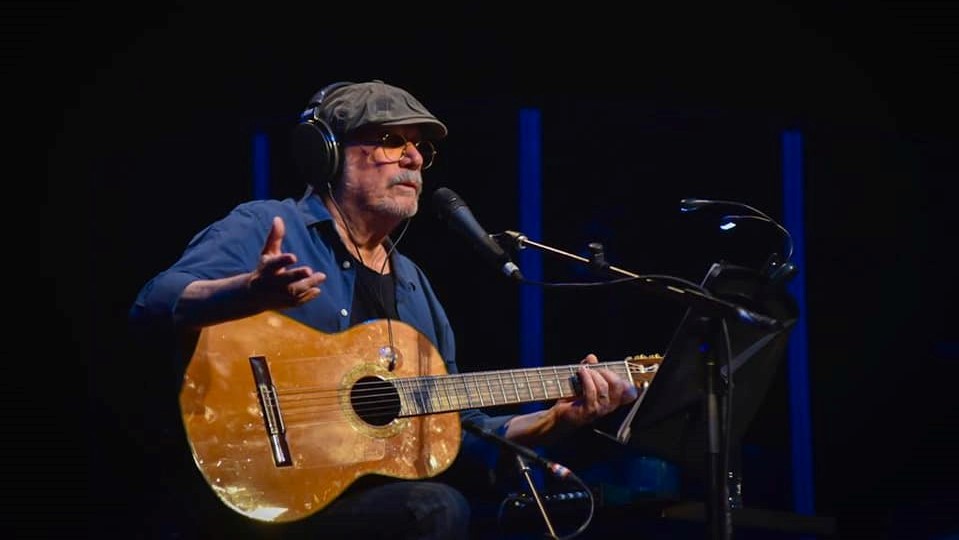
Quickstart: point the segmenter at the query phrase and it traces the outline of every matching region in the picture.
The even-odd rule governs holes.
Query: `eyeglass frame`
[[[397,163],[407,156],[407,146],[412,145],[423,158],[423,164],[420,170],[425,170],[432,166],[438,152],[434,143],[428,139],[422,139],[416,142],[411,141],[401,134],[393,132],[385,132],[378,141],[349,140],[346,144],[361,145],[367,145],[382,148],[384,152],[384,156],[388,158],[387,163]],[[396,159],[390,159],[386,154],[386,148],[393,149],[401,148],[401,155]],[[385,141],[392,137],[398,138],[403,141],[402,145],[388,146]],[[426,143],[431,149],[429,161],[427,161],[426,156],[421,149],[420,145]]]

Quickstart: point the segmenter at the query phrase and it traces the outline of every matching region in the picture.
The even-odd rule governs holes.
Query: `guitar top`
[[[461,434],[458,411],[489,406],[553,400],[577,395],[575,374],[580,365],[450,374],[431,341],[406,323],[394,320],[372,321],[335,334],[325,334],[276,312],[269,312],[204,328],[184,376],[180,394],[180,408],[193,456],[206,481],[225,504],[243,515],[260,521],[283,522],[304,518],[324,508],[361,476],[372,474],[408,479],[430,478],[449,468],[459,451]],[[663,357],[642,355],[589,367],[613,369],[643,390],[650,385]]]

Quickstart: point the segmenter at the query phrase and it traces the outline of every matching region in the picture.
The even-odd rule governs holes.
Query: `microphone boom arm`
[[[607,273],[631,278],[633,283],[648,292],[661,296],[675,298],[688,307],[692,308],[704,315],[725,317],[729,316],[760,327],[777,330],[782,329],[783,323],[778,320],[692,288],[665,283],[658,279],[634,273],[608,264],[603,260],[600,267]],[[547,252],[584,263],[594,265],[593,260],[560,250],[528,239],[527,235],[514,231],[505,231],[500,237],[504,236],[512,241],[517,249],[524,249],[529,246]]]

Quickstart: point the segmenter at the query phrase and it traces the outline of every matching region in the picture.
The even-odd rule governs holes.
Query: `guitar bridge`
[[[253,374],[258,399],[266,432],[270,445],[275,465],[279,467],[287,467],[293,465],[286,438],[286,429],[279,406],[276,390],[271,378],[268,365],[264,356],[254,356],[249,359]]]

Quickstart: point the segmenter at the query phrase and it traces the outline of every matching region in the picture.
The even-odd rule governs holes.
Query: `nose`
[[[406,158],[410,160],[414,168],[421,168],[424,163],[424,159],[418,148],[411,141],[407,141],[404,146],[401,158]]]

